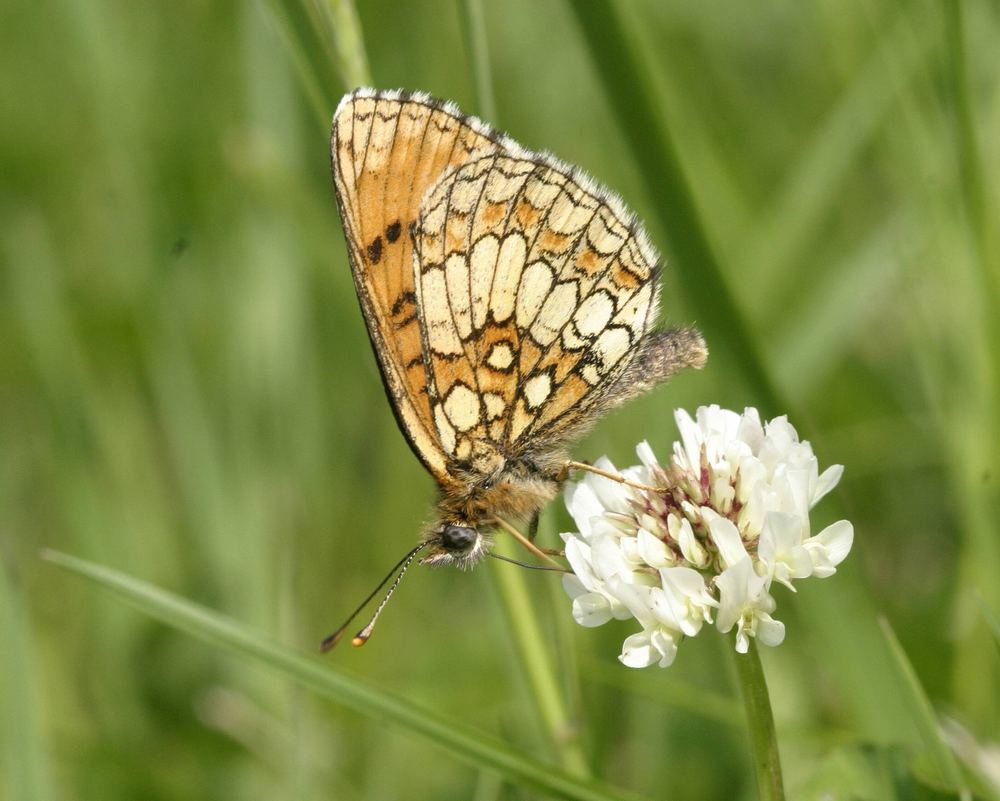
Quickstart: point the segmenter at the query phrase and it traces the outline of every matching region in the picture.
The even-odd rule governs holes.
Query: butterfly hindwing
[[[549,157],[509,148],[474,159],[446,173],[425,195],[414,232],[414,270],[425,350],[429,357],[431,385],[428,393],[435,425],[446,454],[460,461],[476,461],[477,454],[499,451],[512,456],[583,430],[603,408],[616,382],[638,352],[657,305],[656,254],[621,202],[586,178]]]

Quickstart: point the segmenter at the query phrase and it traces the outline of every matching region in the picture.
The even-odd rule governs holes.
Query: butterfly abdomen
[[[693,328],[677,328],[664,331],[651,332],[643,340],[639,354],[635,357],[609,392],[608,407],[620,405],[649,391],[681,370],[687,368],[701,369],[707,360],[708,351],[700,332]]]

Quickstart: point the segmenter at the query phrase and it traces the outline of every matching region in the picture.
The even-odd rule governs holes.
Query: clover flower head
[[[784,416],[762,424],[757,410],[749,407],[741,414],[714,406],[698,408],[694,418],[681,409],[674,413],[680,433],[668,464],[661,464],[646,441],[636,446],[640,464],[619,471],[604,457],[594,467],[624,477],[630,485],[591,472],[566,486],[565,501],[579,531],[562,535],[572,572],[564,577],[564,588],[572,600],[573,617],[583,626],[599,626],[613,619],[635,619],[642,629],[625,640],[619,660],[629,667],[672,664],[682,638],[696,635],[707,622],[725,634],[736,628],[735,648],[746,653],[751,638],[771,647],[782,643],[785,625],[771,617],[777,605],[770,591],[775,581],[794,591],[793,582],[810,576],[829,577],[847,555],[853,542],[853,525],[843,519],[812,535],[809,511],[838,483],[844,469],[838,464],[821,472],[809,442],[803,442]]]

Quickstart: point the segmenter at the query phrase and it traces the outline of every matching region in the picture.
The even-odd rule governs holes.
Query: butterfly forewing
[[[332,169],[355,281],[365,320],[397,418],[413,449],[440,483],[449,481],[447,449],[443,447],[428,393],[429,371],[433,368],[418,322],[422,313],[414,276],[411,225],[417,220],[424,193],[452,168],[500,149],[500,138],[485,125],[467,121],[453,106],[433,101],[425,96],[360,90],[344,98],[335,115],[332,134]]]

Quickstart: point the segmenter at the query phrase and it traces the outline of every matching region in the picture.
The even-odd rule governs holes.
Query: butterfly
[[[361,88],[344,96],[335,112],[331,137],[332,173],[355,286],[386,391],[402,433],[440,488],[437,516],[408,558],[426,550],[421,563],[472,566],[489,551],[488,531],[500,520],[530,520],[557,492],[570,464],[566,448],[605,412],[645,392],[684,367],[701,367],[708,355],[701,335],[692,327],[653,332],[659,297],[658,256],[643,228],[620,199],[577,169],[545,153],[533,152],[453,105],[422,94]]]

